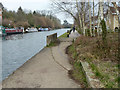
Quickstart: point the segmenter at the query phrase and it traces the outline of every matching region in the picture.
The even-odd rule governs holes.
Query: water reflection
[[[4,36],[3,35],[2,40],[15,40],[22,39],[23,38],[23,34],[13,34],[15,35],[10,35]]]

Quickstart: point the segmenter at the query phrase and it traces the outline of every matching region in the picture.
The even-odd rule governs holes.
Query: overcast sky
[[[51,6],[51,0],[0,0],[0,3],[1,1],[3,5],[6,9],[7,7],[7,10],[13,10],[17,11],[17,9],[21,6],[23,10],[25,9],[34,11],[35,10],[51,10],[52,9]],[[66,18],[67,19],[69,23],[73,23],[73,19],[69,17],[68,19],[65,15],[61,14],[63,15],[60,14],[55,15],[60,19],[63,24],[63,22]]]
[[[13,10],[17,11],[17,9],[21,6],[23,10],[25,9],[34,11],[35,10],[51,10],[52,9],[51,6],[51,0],[0,0],[1,3],[2,1],[2,5],[3,4],[6,9],[7,7],[7,10]],[[68,16],[70,17],[63,15],[65,14],[57,14],[56,16],[60,19],[63,24],[64,19],[65,20],[66,19],[69,23],[73,23],[73,21],[72,17]],[[76,1],[74,0],[63,0],[64,1]],[[120,0],[112,0],[115,1],[120,1]],[[93,1],[97,1],[99,0],[95,0]],[[89,0],[92,1],[94,0]],[[58,0],[60,1],[62,1],[60,0]],[[84,1],[86,0],[82,0]],[[106,0],[102,0],[104,1]]]

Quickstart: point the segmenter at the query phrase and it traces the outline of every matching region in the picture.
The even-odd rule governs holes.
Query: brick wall
[[[2,9],[0,7],[0,25],[2,25]]]

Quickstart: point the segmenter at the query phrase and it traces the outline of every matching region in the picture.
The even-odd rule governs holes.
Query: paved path
[[[18,69],[11,75],[6,79],[2,82],[3,88],[80,88],[80,85],[79,85],[73,81],[73,80],[68,77],[68,70],[70,70],[72,68],[68,61],[68,58],[66,54],[65,53],[65,48],[71,44],[72,43],[71,41],[79,35],[77,32],[70,34],[70,38],[62,38],[60,39],[61,41],[60,45],[55,47],[49,48],[45,48],[39,53],[35,56],[29,60],[22,66]]]

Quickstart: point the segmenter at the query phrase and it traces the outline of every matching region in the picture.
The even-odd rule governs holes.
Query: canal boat
[[[30,28],[26,29],[27,34],[28,33],[33,32],[37,32],[39,31],[35,28]]]
[[[50,28],[39,28],[38,31],[50,31],[52,29]]]
[[[2,26],[0,26],[0,36],[2,36],[12,34],[16,34],[23,33],[24,29],[25,28],[6,28]]]
[[[23,29],[19,28],[14,29],[16,28],[8,29],[10,28],[6,29],[5,28],[5,33],[8,34],[14,34],[23,33]]]

